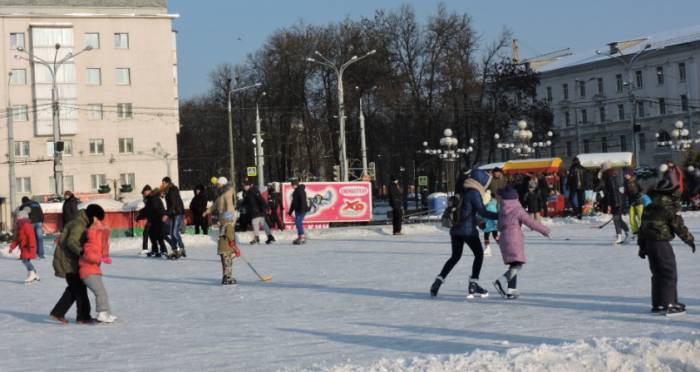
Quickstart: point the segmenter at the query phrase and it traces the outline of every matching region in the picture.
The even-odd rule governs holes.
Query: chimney
[[[618,42],[610,42],[612,43],[608,43],[609,49],[609,54],[612,55],[613,55],[619,52],[618,46]]]

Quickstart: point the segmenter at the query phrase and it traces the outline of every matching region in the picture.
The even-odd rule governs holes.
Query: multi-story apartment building
[[[549,101],[554,114],[554,130],[556,134],[556,154],[568,160],[580,153],[635,151],[632,120],[636,122],[636,149],[638,164],[652,165],[671,158],[672,154],[669,148],[656,146],[656,133],[667,138],[674,128],[674,123],[680,120],[695,139],[700,126],[696,111],[700,100],[700,25],[687,28],[624,41],[613,42],[594,50],[578,53],[568,53],[529,60],[531,66],[541,74],[541,84],[538,88],[538,97]]]
[[[156,184],[167,174],[177,180],[177,134],[179,130],[178,105],[176,36],[171,23],[176,16],[167,13],[167,0],[0,0],[0,105],[10,104],[10,110],[3,112],[0,128],[0,198],[9,196],[9,182],[15,182],[18,197],[26,195],[49,195],[54,192],[53,161],[52,75],[49,69],[38,63],[31,63],[26,59],[39,58],[52,62],[56,54],[58,59],[88,49],[61,65],[55,74],[60,108],[60,138],[63,142],[64,189],[82,193],[94,193],[101,185],[118,186],[130,184],[137,193],[144,184]],[[8,180],[8,151],[15,151],[15,180]],[[14,131],[14,148],[8,149],[7,117],[9,113]]]

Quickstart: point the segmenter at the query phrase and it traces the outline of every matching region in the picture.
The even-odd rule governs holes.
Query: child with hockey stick
[[[484,256],[488,257],[492,256],[492,252],[490,244],[490,236],[492,236],[497,244],[499,241],[497,223],[496,219],[490,219],[482,216],[483,221],[483,225],[482,229],[484,233]],[[490,195],[490,191],[487,190],[486,194],[486,198],[489,199],[485,206],[486,210],[494,213],[498,213],[498,204],[497,200],[494,195]]]
[[[648,258],[650,270],[652,274],[652,307],[651,312],[657,314],[664,314],[668,316],[682,315],[686,312],[684,304],[678,302],[676,258],[670,242],[676,235],[695,252],[694,236],[689,232],[680,214],[680,196],[679,187],[675,185],[669,180],[663,178],[649,194],[652,199],[651,204],[645,207],[642,218],[642,222],[638,233],[639,257],[643,259]]]
[[[523,208],[518,199],[518,193],[513,187],[507,187],[499,191],[502,200],[498,216],[498,227],[501,233],[499,244],[504,263],[510,267],[502,277],[498,278],[494,283],[495,288],[504,298],[511,299],[516,299],[520,296],[517,287],[517,275],[526,261],[524,249],[524,236],[521,226],[523,224],[549,238],[550,231],[547,227],[529,215]]]
[[[220,228],[219,234],[218,249],[217,251],[220,256],[222,265],[222,285],[232,285],[237,283],[232,272],[234,257],[240,257],[240,249],[239,249],[235,239],[235,227],[234,222],[235,220],[233,212],[228,211],[222,214],[223,224]]]
[[[117,320],[117,316],[111,315],[108,296],[102,280],[101,263],[111,264],[112,260],[109,256],[109,237],[110,231],[96,226],[92,226],[86,232],[87,240],[83,247],[83,252],[79,261],[79,271],[80,277],[86,286],[95,296],[96,307],[98,314],[96,318],[98,322],[105,323],[112,323]]]
[[[20,252],[20,259],[25,266],[28,272],[28,277],[24,280],[25,284],[30,284],[39,281],[40,279],[34,266],[30,260],[37,258],[37,241],[34,227],[29,219],[28,212],[24,211],[19,211],[17,218],[16,234],[10,245],[10,253],[17,247],[19,246]]]

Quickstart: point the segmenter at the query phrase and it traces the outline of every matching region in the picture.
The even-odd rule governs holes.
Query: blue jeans
[[[184,249],[184,245],[181,234],[181,229],[184,222],[184,215],[178,215],[173,217],[170,224],[170,237],[173,245]]]
[[[303,224],[305,216],[305,214],[295,214],[295,225],[299,236],[303,236],[304,234],[304,228]]]
[[[25,266],[28,272],[31,271],[36,271],[36,270],[31,261],[32,260],[26,259],[22,259],[21,261]]]
[[[35,230],[37,246],[37,253],[40,258],[44,258],[45,254],[44,249],[43,228],[42,229],[43,223],[34,223],[33,225]]]

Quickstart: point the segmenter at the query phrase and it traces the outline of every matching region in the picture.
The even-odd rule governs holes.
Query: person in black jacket
[[[617,171],[611,167],[609,162],[604,162],[601,166],[601,179],[603,183],[603,190],[607,208],[612,215],[616,233],[616,239],[613,244],[621,244],[626,242],[629,238],[629,229],[626,223],[622,220],[623,202],[623,195],[620,191],[620,185]],[[623,230],[625,234],[624,239],[622,235]]]
[[[583,214],[583,207],[585,203],[586,175],[585,169],[582,167],[578,158],[574,158],[569,171],[568,185],[570,193],[570,200],[574,213],[578,219],[581,219]]]
[[[33,224],[35,231],[37,247],[37,254],[41,259],[45,258],[44,246],[43,237],[43,228],[44,216],[43,211],[39,203],[32,200],[25,196],[21,198],[22,203],[18,210],[28,209],[30,222]]]
[[[194,190],[194,196],[190,203],[189,208],[192,214],[195,230],[195,234],[199,234],[201,230],[204,235],[208,234],[209,223],[208,218],[203,216],[207,209],[207,200],[204,185],[197,185]]]
[[[136,220],[147,219],[149,225],[150,225],[148,234],[151,241],[152,251],[148,255],[148,257],[160,257],[163,255],[167,255],[167,249],[165,245],[163,232],[164,218],[166,215],[166,211],[160,196],[160,190],[158,189],[153,190],[149,185],[145,185],[142,191],[145,205],[139,212]],[[160,247],[160,251],[158,251],[158,247]]]
[[[249,244],[255,244],[260,243],[259,234],[260,228],[262,225],[267,237],[266,244],[269,244],[275,241],[274,237],[271,233],[270,229],[265,220],[267,205],[256,186],[248,181],[243,185],[243,204],[247,214],[250,218],[254,233],[254,238]]]
[[[178,187],[173,183],[170,177],[163,177],[161,187],[165,195],[167,211],[166,218],[163,220],[169,219],[169,226],[170,228],[168,233],[169,237],[168,241],[171,245],[173,251],[171,257],[175,259],[182,257],[186,257],[184,243],[182,239],[181,232],[183,226],[185,209]]]
[[[78,206],[80,202],[71,191],[64,191],[64,202],[62,208],[62,223],[64,227],[74,218],[78,215]]]
[[[389,193],[389,203],[391,208],[393,229],[393,235],[402,235],[403,206],[403,191],[399,183],[399,178],[395,175],[391,175],[391,183],[389,186],[388,195]]]
[[[296,245],[304,244],[306,241],[305,233],[303,224],[305,216],[308,210],[307,197],[304,184],[300,184],[298,180],[293,180],[291,183],[294,188],[294,191],[292,195],[292,202],[288,214],[290,217],[294,214],[295,224],[297,231],[299,237],[292,242]]]
[[[268,187],[267,207],[269,215],[269,226],[272,228],[277,228],[280,230],[286,230],[281,218],[280,214],[284,212],[283,211],[281,195],[276,189],[275,184],[269,184]]]

